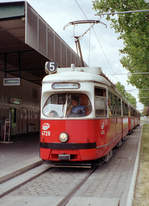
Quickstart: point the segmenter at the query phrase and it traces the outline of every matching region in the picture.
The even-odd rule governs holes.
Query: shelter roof
[[[44,65],[46,60],[55,61],[59,67],[69,67],[73,63],[77,66],[81,66],[81,62],[79,57],[64,41],[42,18],[26,1],[20,1],[18,2],[10,2],[0,3],[0,71],[4,72],[4,76],[8,78],[9,74],[13,75],[16,77],[20,77],[27,80],[35,83],[40,84],[43,77],[45,76]]]

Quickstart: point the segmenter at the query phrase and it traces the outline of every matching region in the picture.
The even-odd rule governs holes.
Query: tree
[[[124,98],[126,98],[126,91],[124,86],[119,82],[117,82],[115,86],[116,86],[117,89]]]
[[[121,64],[128,70],[132,73],[129,78],[129,82],[133,85],[140,89],[149,88],[149,75],[138,74],[140,75],[132,74],[137,72],[141,73],[145,72],[149,72],[149,13],[138,13],[121,14],[116,17],[113,15],[109,15],[105,18],[110,21],[113,28],[120,34],[119,39],[123,39],[125,47],[121,51],[125,56],[121,59]],[[94,8],[97,12],[101,14],[105,12],[128,11],[132,10],[149,9],[149,3],[147,3],[143,0],[134,0],[136,1],[128,0],[94,0],[93,3]],[[140,98],[141,102],[149,105],[149,100],[148,102]],[[147,92],[149,97],[149,91],[145,91]]]
[[[134,106],[136,109],[136,98],[132,95],[129,93],[127,93],[127,99],[129,103],[130,101],[130,104]]]
[[[145,105],[143,112],[142,111],[143,116],[149,116],[149,107],[146,107]]]
[[[147,107],[149,104],[149,92],[145,90],[141,89],[143,90],[139,90],[139,98],[144,105],[145,106]]]
[[[128,100],[128,102],[136,108],[136,101],[135,97],[133,97],[130,93],[126,92],[125,87],[119,82],[117,82],[116,85],[117,90],[119,91],[124,98]]]

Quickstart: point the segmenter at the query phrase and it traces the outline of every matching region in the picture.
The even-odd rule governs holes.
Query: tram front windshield
[[[50,118],[63,118],[80,117],[84,117],[88,115],[91,111],[91,106],[90,101],[87,95],[78,93],[59,93],[55,94],[52,94],[47,100],[44,106],[42,111],[44,115]]]

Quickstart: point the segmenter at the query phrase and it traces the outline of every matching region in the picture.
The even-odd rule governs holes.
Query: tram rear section
[[[139,112],[121,96],[113,85],[102,72],[100,68],[92,68],[82,67],[76,68],[73,66],[70,68],[59,68],[54,73],[49,71],[49,75],[44,78],[42,84],[41,111],[41,125],[40,148],[40,155],[43,160],[62,162],[66,161],[71,163],[76,162],[95,160],[99,158],[104,157],[107,162],[112,155],[112,151],[115,146],[120,146],[128,133],[131,133],[134,128],[139,125]]]

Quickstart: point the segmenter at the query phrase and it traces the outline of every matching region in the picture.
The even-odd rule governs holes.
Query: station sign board
[[[3,86],[20,86],[20,81],[21,83],[20,79],[21,78],[3,78]]]
[[[9,101],[11,104],[15,104],[18,105],[22,103],[22,99],[16,98],[10,98]]]

